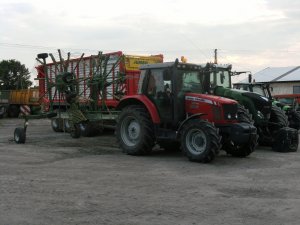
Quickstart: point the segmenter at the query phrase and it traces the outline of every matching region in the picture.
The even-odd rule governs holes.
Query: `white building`
[[[272,95],[283,94],[300,94],[300,66],[293,66],[289,67],[269,67],[256,73],[252,75],[253,82],[256,82],[269,83],[272,91]],[[245,80],[242,82],[248,82],[248,78],[247,81]]]

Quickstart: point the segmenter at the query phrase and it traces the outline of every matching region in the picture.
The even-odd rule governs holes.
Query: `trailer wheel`
[[[221,138],[218,133],[217,129],[213,125],[207,121],[201,120],[191,120],[186,123],[183,128],[181,135],[181,147],[184,153],[190,161],[193,161],[207,163],[213,160],[218,153],[221,146],[220,142]]]
[[[63,131],[62,126],[63,121],[62,120],[61,118],[53,118],[55,119],[51,119],[51,126],[54,132],[61,132]]]
[[[15,129],[14,132],[14,139],[17,144],[21,144],[25,143],[26,139],[26,133],[24,128],[23,127],[19,127]]]
[[[79,125],[81,133],[81,136],[86,137],[90,137],[94,135],[95,135],[95,130],[92,123],[88,122],[82,122],[84,123],[80,123]]]
[[[7,109],[3,106],[0,106],[0,119],[1,119],[5,116],[6,110]]]
[[[79,124],[75,124],[74,126],[70,131],[70,136],[75,139],[79,138],[81,134],[81,132]]]
[[[63,121],[64,125],[64,131],[66,132],[70,132],[71,128],[71,125],[69,120],[68,119],[64,119],[64,123]]]
[[[151,152],[154,145],[154,131],[153,124],[150,118],[149,114],[144,107],[136,105],[132,105],[134,106],[129,106],[123,109],[120,114],[118,120],[116,128],[116,134],[117,140],[121,149],[126,153],[130,155],[143,155],[148,154]]]
[[[283,127],[276,133],[274,142],[272,147],[273,151],[280,152],[296,152],[298,148],[299,140],[299,138],[298,131],[295,129],[287,127]]]

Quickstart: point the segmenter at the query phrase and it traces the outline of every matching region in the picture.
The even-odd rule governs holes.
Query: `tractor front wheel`
[[[221,138],[218,133],[217,129],[213,125],[207,121],[201,120],[191,120],[185,124],[181,133],[181,147],[184,153],[188,158],[191,161],[207,163],[213,160],[218,153],[221,146],[220,142]]]
[[[123,109],[119,116],[116,128],[116,134],[117,140],[121,149],[126,153],[130,155],[142,155],[149,154],[152,150],[155,143],[154,132],[153,124],[150,118],[149,114],[144,107],[136,105],[132,106],[129,106]]]

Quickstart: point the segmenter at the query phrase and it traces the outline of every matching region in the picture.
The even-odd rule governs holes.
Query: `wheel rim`
[[[202,130],[198,129],[191,129],[187,134],[185,139],[186,143],[186,146],[190,152],[196,155],[200,155],[201,154],[206,150],[207,144],[207,138],[205,134]]]
[[[128,117],[122,122],[121,127],[121,137],[124,143],[128,146],[132,146],[136,145],[140,138],[140,134],[141,128],[139,121],[132,117]]]

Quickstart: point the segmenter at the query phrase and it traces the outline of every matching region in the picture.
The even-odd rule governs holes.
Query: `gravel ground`
[[[67,133],[55,133],[51,129],[49,120],[31,120],[28,128],[26,144],[15,144],[13,140],[14,127],[22,125],[23,121],[18,119],[1,119],[0,124],[0,225],[36,225],[47,224],[51,225],[86,224],[138,225],[142,224],[151,225],[178,224],[182,225],[197,224],[214,225],[221,224],[278,225],[293,224],[298,225],[300,220],[300,153],[276,153],[267,148],[260,147],[251,155],[247,158],[233,158],[222,152],[211,164],[202,164],[190,162],[179,153],[167,153],[157,148],[152,155],[145,157],[136,157],[125,155],[117,147],[113,132],[107,132],[97,137],[73,139]]]

